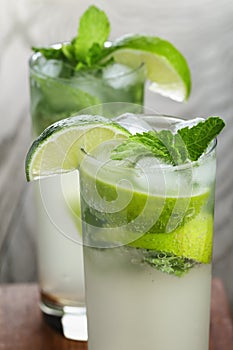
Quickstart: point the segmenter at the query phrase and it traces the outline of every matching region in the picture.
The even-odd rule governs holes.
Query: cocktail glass
[[[211,145],[206,154],[197,161],[177,166],[163,164],[154,158],[147,157],[134,164],[111,160],[109,155],[112,148],[116,146],[116,140],[100,145],[91,155],[86,155],[79,169],[80,177],[81,205],[83,224],[84,258],[89,343],[88,350],[138,350],[145,349],[168,350],[172,349],[187,350],[208,350],[210,303],[211,269],[215,175],[215,140]],[[148,124],[150,129],[162,130],[163,129],[176,130],[182,120],[171,117],[149,115],[138,118],[138,129],[140,133],[140,120]],[[127,118],[123,118],[120,123],[127,128]]]
[[[46,320],[54,327],[63,332],[66,337],[79,340],[87,340],[87,334],[85,324],[86,319],[85,310],[85,299],[83,273],[83,260],[81,242],[81,222],[79,214],[79,193],[78,189],[79,177],[74,174],[66,174],[61,176],[48,178],[40,181],[39,185],[35,185],[36,191],[37,237],[38,254],[37,258],[38,264],[39,285],[41,292],[41,309]],[[87,107],[108,102],[124,102],[111,108],[111,104],[105,115],[111,117],[128,110],[130,104],[132,111],[139,112],[143,104],[145,77],[144,64],[135,69],[114,63],[103,69],[88,71],[84,73],[76,73],[70,78],[70,67],[60,61],[52,60],[47,60],[39,53],[35,53],[30,60],[30,75],[31,109],[33,136],[36,136],[52,123],[77,113]],[[59,47],[60,44],[54,46]]]

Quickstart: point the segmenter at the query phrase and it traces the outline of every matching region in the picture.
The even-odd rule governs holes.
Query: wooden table
[[[43,321],[38,305],[39,296],[37,284],[13,284],[11,285],[2,285],[0,288],[0,350],[87,350],[87,345],[83,342],[78,342],[66,340],[63,336],[49,328]],[[228,303],[222,282],[217,278],[213,281],[211,311],[210,348],[210,350],[233,350],[233,326]]]

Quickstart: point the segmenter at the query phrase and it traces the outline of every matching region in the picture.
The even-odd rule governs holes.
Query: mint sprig
[[[173,161],[168,149],[162,140],[161,141],[160,133],[155,131],[148,131],[150,132],[145,132],[141,134],[138,133],[135,135],[130,136],[128,140],[124,141],[123,143],[113,150],[111,158],[115,160],[120,160],[127,159],[135,163],[142,157],[149,156],[154,156],[158,158],[166,159],[170,163],[174,162]],[[173,135],[167,134],[168,138]]]
[[[190,161],[197,161],[200,157],[205,151],[212,140],[221,132],[225,125],[224,121],[218,117],[210,117],[204,121],[199,123],[191,128],[188,127],[188,126],[178,130],[178,134],[181,138],[184,143],[185,147],[187,150]]]
[[[144,261],[154,268],[162,272],[163,272],[174,275],[178,277],[182,277],[184,274],[188,273],[191,268],[198,264],[198,263],[193,260],[187,258],[181,257],[176,256],[172,254],[161,252],[154,252],[156,251],[152,252],[148,255],[144,257]]]
[[[173,134],[170,130],[152,131],[145,132],[141,134],[137,133],[135,135],[131,135],[127,140],[113,150],[111,157],[114,160],[127,160],[134,164],[142,157],[152,156],[162,160],[163,162],[174,165],[178,165],[183,164],[189,161],[197,161],[206,150],[211,141],[221,132],[225,125],[224,121],[218,117],[210,117],[204,121],[199,122],[197,125],[190,127],[188,126],[178,130],[176,134]]]
[[[40,52],[45,58],[61,60],[65,63],[73,67],[74,70],[77,70],[89,68],[97,68],[102,67],[101,61],[102,57],[106,55],[106,49],[104,45],[108,38],[110,33],[110,23],[104,11],[103,11],[92,4],[83,14],[80,19],[77,36],[72,39],[70,43],[64,44],[59,48],[48,48],[34,47],[32,48],[34,52]],[[108,61],[103,63],[104,67],[108,62]]]
[[[103,47],[105,42],[108,38],[110,33],[110,24],[106,14],[95,6],[90,6],[83,15],[80,20],[77,37],[74,41],[73,46],[74,44],[75,56],[78,61],[85,62],[88,57],[95,55],[99,55]]]

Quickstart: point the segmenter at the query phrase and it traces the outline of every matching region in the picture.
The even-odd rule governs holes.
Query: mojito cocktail
[[[78,176],[67,174],[55,178],[51,178],[40,181],[37,197],[38,261],[39,280],[42,300],[41,307],[44,313],[54,314],[63,314],[64,306],[75,307],[85,307],[85,302],[81,237],[81,228],[79,210]],[[62,73],[67,69],[61,62],[54,60],[48,60],[39,53],[35,53],[30,62],[31,110],[33,133],[35,137],[51,124],[89,106],[107,102],[124,102],[119,105],[115,104],[114,111],[108,110],[109,115],[115,114],[118,107],[122,112],[127,104],[132,102],[131,106],[135,111],[139,110],[143,103],[145,76],[144,64],[135,69],[115,63],[105,69],[94,72],[77,73],[68,79]],[[76,270],[79,265],[79,271]],[[72,312],[76,312],[74,308]]]
[[[179,349],[191,349],[208,350],[210,293],[214,206],[215,166],[215,157],[216,137],[224,127],[224,122],[218,117],[211,117],[205,120],[198,118],[188,122],[176,118],[161,116],[148,116],[125,114],[112,120],[96,115],[79,115],[56,123],[46,129],[33,143],[26,158],[26,175],[28,181],[68,172],[76,174],[78,168],[80,176],[80,196],[82,216],[82,231],[84,246],[84,262],[89,342],[89,350],[121,349],[134,350],[153,348],[167,350],[172,346]]]
[[[133,158],[115,161],[111,160],[111,151],[119,142],[114,141],[98,147],[90,156],[86,156],[80,167],[80,182],[84,245],[84,260],[89,338],[89,350],[138,350],[145,349],[168,350],[172,348],[182,350],[208,350],[210,303],[212,241],[214,212],[215,160],[215,142],[212,143],[207,153],[197,161],[175,166],[154,158],[151,154],[136,153],[137,161]],[[153,116],[142,119],[153,130],[178,130],[182,122],[177,119]],[[139,116],[138,125],[134,124],[135,132],[141,133],[141,121]],[[126,116],[123,126],[131,125]],[[120,154],[126,152],[130,144],[125,144],[125,149]]]
[[[91,106],[99,106],[93,109],[95,114],[101,114],[110,119],[124,112],[141,113],[144,100],[144,88],[146,79],[150,81],[149,87],[154,91],[181,102],[189,97],[191,85],[190,73],[186,61],[180,52],[170,43],[157,37],[133,34],[109,42],[110,25],[106,14],[94,6],[90,6],[80,19],[77,36],[70,41],[44,48],[32,48],[35,52],[30,61],[31,114],[32,118],[33,135],[37,136],[46,128],[53,123],[78,113]],[[60,319],[67,310],[73,314],[79,312],[79,307],[82,315],[85,304],[84,294],[81,240],[81,226],[79,198],[79,180],[77,176],[66,174],[56,178],[52,178],[41,181],[37,190],[38,232],[38,261],[39,281],[42,299],[41,306],[44,313],[50,316],[56,316]],[[79,265],[79,274],[75,267]],[[53,155],[56,159],[56,148]]]

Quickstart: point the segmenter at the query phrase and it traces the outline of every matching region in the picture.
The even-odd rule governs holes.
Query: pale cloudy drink
[[[101,146],[90,156],[85,157],[80,168],[81,203],[83,222],[84,248],[84,260],[89,332],[89,350],[137,350],[145,349],[168,350],[172,348],[182,350],[208,350],[211,272],[215,172],[215,141],[199,160],[180,165],[170,165],[148,155],[139,159],[134,166],[124,160],[111,160],[111,151],[116,145],[115,141]],[[178,130],[180,121],[176,119],[152,116],[143,119],[153,130],[160,131],[165,129]],[[141,128],[135,125],[135,131],[141,132]]]
[[[41,299],[40,306],[46,318],[51,325],[62,331],[67,338],[86,340],[88,335],[79,326],[75,327],[76,322],[72,322],[72,327],[61,321],[65,314],[72,315],[70,319],[74,321],[74,314],[85,326],[85,318],[84,314],[85,302],[83,263],[81,231],[78,183],[78,176],[67,174],[56,178],[49,178],[41,181],[36,191],[37,246],[37,261],[39,285],[41,292]],[[114,109],[106,107],[109,117],[130,109],[136,112],[141,110],[144,100],[145,70],[144,64],[140,63],[135,67],[113,61],[108,64],[84,67],[78,70],[68,61],[58,57],[62,49],[70,47],[71,43],[64,44],[60,43],[41,50],[33,54],[30,60],[30,83],[32,128],[34,137],[38,136],[44,129],[55,122],[66,118],[88,107],[111,102],[115,102]],[[101,11],[94,9],[102,18]],[[47,57],[46,53],[51,50],[52,54]]]

